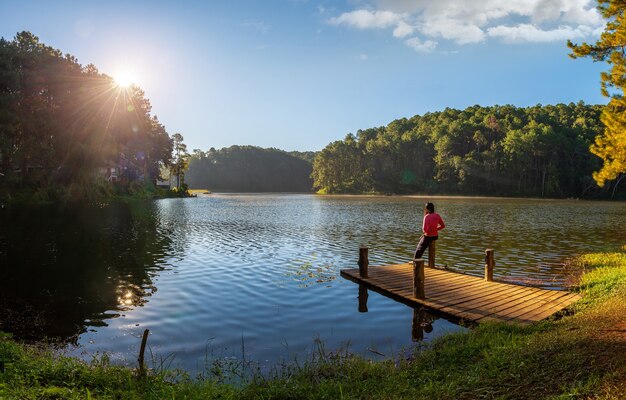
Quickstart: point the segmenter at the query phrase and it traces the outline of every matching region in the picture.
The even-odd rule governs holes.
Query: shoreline
[[[578,258],[587,271],[580,279],[579,290],[584,298],[556,317],[525,327],[493,323],[481,324],[470,332],[445,335],[428,346],[418,345],[412,355],[372,363],[348,352],[331,352],[322,348],[314,357],[297,366],[284,366],[266,377],[256,375],[241,384],[234,384],[229,373],[237,374],[238,370],[229,370],[228,364],[215,364],[198,380],[180,371],[169,371],[162,366],[139,376],[135,369],[110,365],[107,355],[103,355],[90,364],[69,358],[55,355],[48,349],[20,344],[0,333],[0,398],[120,398],[169,397],[208,398],[445,398],[507,397],[512,398],[542,398],[555,396],[618,399],[626,388],[626,267],[626,247],[613,252],[586,254]]]
[[[369,194],[365,193],[357,194],[324,194],[308,192],[221,192],[209,191],[209,194],[203,193],[198,193],[205,195],[203,197],[210,196],[214,197],[225,196],[265,196],[278,195],[282,196],[297,195],[307,195],[316,197],[341,198],[397,198],[420,199],[465,199],[470,200],[474,199],[481,200],[508,200],[513,201],[518,200],[541,201],[550,202],[557,201],[580,202],[578,201],[603,202],[618,202],[621,200],[599,199],[575,198],[556,198],[524,197],[493,196],[477,195],[449,195],[437,194],[433,195],[425,194],[394,194],[390,195],[373,193]],[[201,189],[190,189],[191,192],[197,193]]]

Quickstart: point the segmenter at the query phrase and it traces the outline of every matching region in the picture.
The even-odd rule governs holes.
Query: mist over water
[[[495,248],[495,278],[563,290],[572,278],[566,260],[583,252],[614,248],[626,243],[626,203],[509,199],[371,197],[256,194],[252,195],[216,195],[94,208],[6,210],[0,214],[0,329],[14,333],[16,337],[33,340],[54,336],[70,344],[69,352],[89,359],[95,352],[107,352],[116,361],[134,365],[143,329],[152,330],[148,343],[153,356],[194,372],[203,369],[207,360],[221,358],[250,360],[269,366],[283,360],[303,359],[315,349],[317,338],[330,350],[348,345],[351,351],[376,359],[399,352],[421,338],[426,342],[446,333],[466,329],[440,318],[425,315],[424,330],[416,329],[413,309],[370,291],[366,313],[358,310],[359,286],[338,276],[340,269],[356,267],[359,246],[370,247],[370,266],[410,261],[420,231],[423,203],[431,199],[447,224],[437,244],[437,265],[479,276],[483,273],[484,249]]]

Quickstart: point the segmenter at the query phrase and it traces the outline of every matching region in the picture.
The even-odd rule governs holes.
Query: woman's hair
[[[434,213],[435,211],[434,204],[430,202],[427,202],[425,205],[425,209],[428,210],[429,213]]]

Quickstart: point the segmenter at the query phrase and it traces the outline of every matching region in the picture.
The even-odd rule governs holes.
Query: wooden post
[[[412,330],[411,332],[412,336],[412,341],[416,342],[424,340],[424,331],[422,323],[423,321],[423,313],[422,309],[413,309]]]
[[[138,361],[139,365],[139,372],[141,376],[143,376],[145,372],[144,367],[144,357],[145,349],[149,333],[149,329],[145,329],[143,333],[143,335],[140,350]]]
[[[424,284],[424,277],[425,279],[424,270],[424,259],[413,259],[413,294],[415,298],[420,299],[425,299]]]
[[[493,271],[495,266],[494,251],[493,249],[489,249],[485,250],[485,275],[484,279],[488,281],[493,281]]]
[[[358,262],[359,268],[359,276],[362,278],[368,278],[368,267],[369,263],[368,256],[368,248],[366,247],[360,247],[359,250],[359,258]]]
[[[431,268],[435,268],[436,245],[436,240],[435,242],[434,240],[429,243],[428,252],[428,267]]]
[[[362,284],[359,284],[358,300],[359,304],[358,307],[358,311],[362,313],[368,312],[367,302],[368,300],[368,290],[366,286]]]

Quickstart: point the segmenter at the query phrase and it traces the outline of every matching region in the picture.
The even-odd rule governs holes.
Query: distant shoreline
[[[426,194],[393,194],[389,195],[376,193],[366,194],[368,193],[354,194],[323,194],[308,192],[224,192],[206,191],[210,193],[200,193],[205,190],[195,189],[190,189],[190,192],[214,196],[230,196],[253,195],[310,195],[318,197],[359,198],[387,198],[392,197],[396,198],[435,199],[481,199],[514,200],[554,201],[606,201],[606,199],[569,198],[556,198],[524,197],[497,196],[475,195],[446,195],[438,194],[434,195]]]

